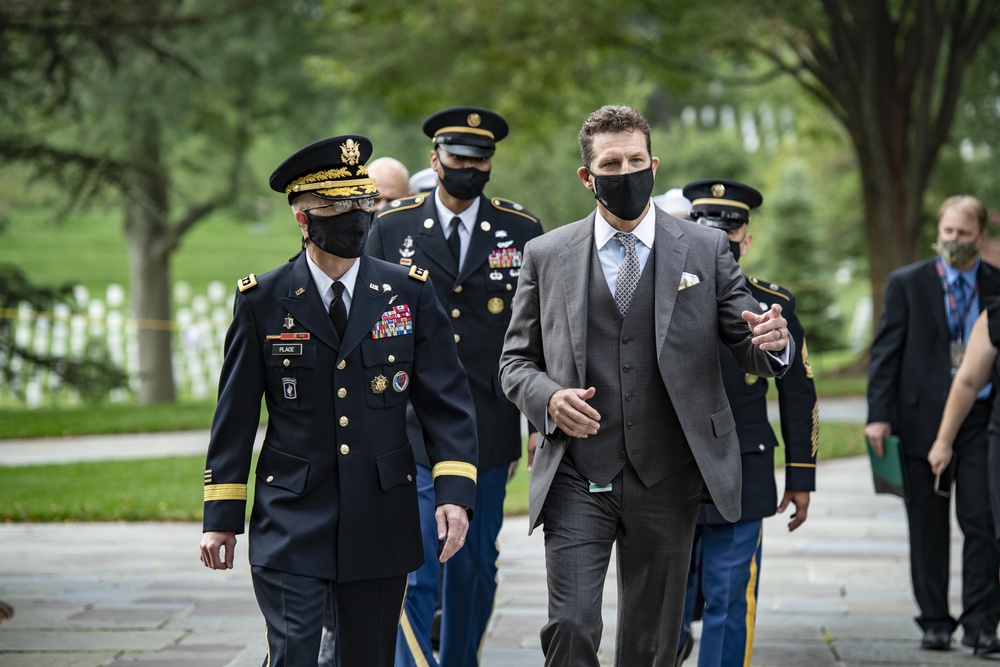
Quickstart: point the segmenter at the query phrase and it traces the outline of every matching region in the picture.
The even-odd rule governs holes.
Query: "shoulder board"
[[[409,271],[408,276],[414,279],[425,283],[429,276],[429,270],[425,269],[415,266],[411,266]]]
[[[424,193],[413,197],[408,197],[392,201],[392,202],[380,211],[376,217],[381,218],[396,212],[411,209],[420,206],[426,201],[427,197]]]
[[[764,284],[755,277],[750,277],[748,280],[751,286],[764,292],[770,294],[783,298],[787,301],[791,301],[790,292],[786,289],[776,283],[770,283]]]
[[[258,284],[255,274],[251,273],[248,276],[238,280],[238,288],[240,292],[244,292],[254,287]]]
[[[497,197],[489,199],[494,208],[518,215],[526,218],[537,224],[539,221],[532,213],[519,204],[510,200]]]

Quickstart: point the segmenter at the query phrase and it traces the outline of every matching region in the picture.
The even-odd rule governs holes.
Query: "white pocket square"
[[[698,284],[700,280],[698,276],[694,274],[686,272],[682,272],[682,274],[678,288],[678,291],[680,291],[694,285]]]

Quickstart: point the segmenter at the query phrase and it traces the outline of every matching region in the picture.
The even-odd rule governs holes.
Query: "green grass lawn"
[[[0,467],[0,521],[200,521],[202,512],[202,485],[204,461],[203,457],[172,457],[134,461],[109,461],[21,467]],[[861,424],[820,424],[820,459],[828,459],[865,453]],[[526,470],[526,459],[522,457],[508,487],[505,510],[508,516],[527,513],[529,476]],[[778,448],[778,465],[783,464],[783,449]],[[248,489],[252,498],[253,484]]]

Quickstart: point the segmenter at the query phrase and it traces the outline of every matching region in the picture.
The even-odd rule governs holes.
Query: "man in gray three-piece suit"
[[[658,158],[651,157],[648,122],[630,107],[606,106],[590,115],[579,134],[583,165],[577,172],[585,187],[594,191],[598,209],[585,219],[545,234],[526,245],[519,288],[500,361],[500,378],[506,394],[544,434],[533,463],[529,508],[531,529],[544,523],[549,615],[540,637],[547,665],[596,666],[602,629],[601,600],[612,548],[616,546],[619,594],[615,663],[619,665],[673,666],[680,631],[690,553],[699,504],[705,490],[725,518],[736,521],[740,515],[740,448],[720,372],[717,340],[723,341],[746,372],[769,378],[784,373],[794,349],[778,304],[763,314],[747,290],[724,233],[669,216],[649,203]]]

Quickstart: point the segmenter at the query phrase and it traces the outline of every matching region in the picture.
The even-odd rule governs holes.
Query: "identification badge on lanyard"
[[[953,341],[950,345],[951,375],[954,377],[965,355],[966,347],[961,341]]]

